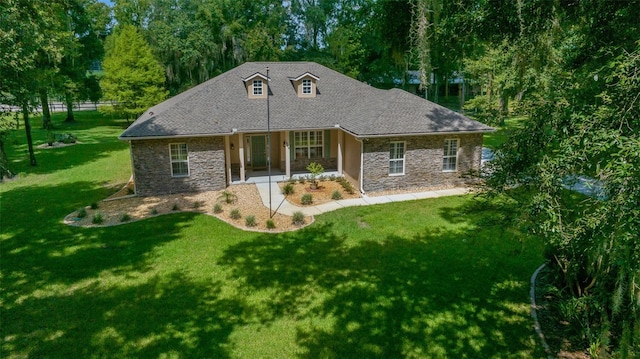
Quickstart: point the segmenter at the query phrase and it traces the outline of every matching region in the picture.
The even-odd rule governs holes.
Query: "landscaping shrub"
[[[99,208],[99,206],[97,202],[93,202],[92,204],[91,202],[90,208],[93,209],[94,209],[94,210]]]
[[[305,176],[301,176],[298,180],[299,183],[301,184],[305,184],[306,180],[306,177]]]
[[[227,190],[226,190],[221,193],[222,194],[218,197],[219,201],[221,198],[225,203],[230,204],[232,204],[236,202],[237,201],[237,197],[234,193]]]
[[[292,219],[292,223],[295,225],[303,225],[305,222],[305,218],[304,214],[300,211],[297,211],[293,213]]]
[[[94,214],[92,221],[93,224],[101,224],[103,222],[103,218],[101,212],[100,214],[99,212]]]
[[[175,202],[172,208],[173,211],[177,211],[181,209],[180,208],[178,204],[176,203]]]
[[[341,185],[345,191],[346,192],[350,194],[354,194],[355,193],[355,189],[347,179],[343,177],[341,177],[336,180],[341,184]]]
[[[253,227],[257,225],[255,216],[253,215],[247,215],[249,216],[245,217],[245,225],[248,227]]]
[[[266,227],[269,229],[274,229],[276,228],[275,223],[272,219],[268,219],[266,222]]]
[[[151,211],[152,216],[153,215],[157,215],[158,214],[158,210],[155,208],[154,207]]]
[[[293,184],[289,183],[287,183],[283,188],[283,194],[286,195],[290,195],[294,193],[294,188]]]
[[[235,220],[242,218],[241,214],[239,209],[235,208],[237,209],[232,209],[230,213],[230,217]]]
[[[195,201],[193,204],[193,208],[195,209],[199,209],[202,205],[202,202],[200,201]]]
[[[77,213],[77,217],[80,218],[85,218],[87,215],[86,209],[85,208],[81,208]]]
[[[311,194],[307,193],[308,194],[304,194],[301,198],[301,204],[305,205],[309,205],[313,203],[313,197]]]
[[[120,217],[120,222],[126,222],[130,220],[131,218],[127,213],[123,213]]]
[[[214,204],[213,208],[213,212],[217,214],[222,212],[223,211],[222,206],[221,204],[217,203],[215,204]]]
[[[333,200],[339,200],[343,198],[341,192],[338,190],[334,190],[331,197]]]

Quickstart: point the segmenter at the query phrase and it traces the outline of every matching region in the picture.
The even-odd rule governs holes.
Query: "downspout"
[[[366,195],[364,189],[363,190],[364,174],[364,142],[363,140],[356,137],[353,137],[361,144],[360,159],[360,181],[359,179],[360,184],[359,189],[362,195]]]
[[[130,163],[131,167],[131,178],[129,179],[133,180],[134,188],[134,194],[138,195],[137,188],[137,183],[135,173],[134,159],[133,154],[132,145],[132,141],[128,141],[129,143],[130,159],[131,159]]]

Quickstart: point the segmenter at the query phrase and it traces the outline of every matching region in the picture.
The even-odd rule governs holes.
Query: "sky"
[[[113,5],[113,1],[111,0],[99,0],[99,1],[104,3],[112,7]]]

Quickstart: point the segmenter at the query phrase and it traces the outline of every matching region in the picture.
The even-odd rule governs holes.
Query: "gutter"
[[[377,134],[362,136],[358,136],[354,134],[350,131],[346,131],[352,134],[358,139],[373,138],[401,137],[417,136],[440,135],[445,135],[468,134],[487,133],[491,133],[497,131],[497,129],[493,129],[487,130],[463,131],[432,132],[407,133],[402,133],[392,134],[394,133],[386,134]]]

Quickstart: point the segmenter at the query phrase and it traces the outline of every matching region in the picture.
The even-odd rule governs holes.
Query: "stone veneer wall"
[[[460,134],[458,135],[439,135],[379,138],[365,139],[364,146],[364,190],[367,192],[422,187],[438,187],[460,185],[464,183],[460,175],[471,169],[478,170],[480,166],[483,134]],[[393,141],[405,141],[405,175],[389,176],[389,144]],[[457,172],[442,172],[444,139],[458,139],[459,143],[458,153]]]
[[[224,142],[222,137],[204,137],[199,138],[162,139],[154,140],[132,140],[130,144],[136,190],[136,194],[144,196],[213,190],[220,190],[226,188]],[[170,148],[171,143],[187,143],[190,173],[188,177],[171,177]]]

